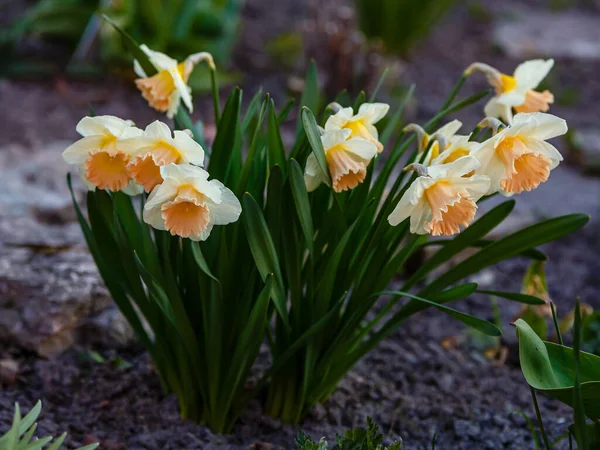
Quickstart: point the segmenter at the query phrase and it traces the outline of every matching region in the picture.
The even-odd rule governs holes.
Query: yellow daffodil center
[[[146,192],[151,192],[157,185],[161,184],[163,180],[160,174],[160,166],[166,165],[172,163],[179,163],[181,159],[181,154],[178,149],[161,139],[154,145],[154,149],[145,155],[136,158],[127,166],[130,176],[134,179],[136,183],[144,187]]]
[[[136,86],[142,91],[142,96],[148,101],[149,105],[160,112],[164,112],[168,110],[172,93],[176,89],[173,77],[168,70],[163,70],[150,77],[135,79]],[[178,63],[177,70],[186,83],[189,75],[184,63]]]
[[[461,157],[469,155],[470,151],[464,148],[458,148],[454,150],[443,160],[444,165],[445,164],[450,163],[455,161]]]
[[[500,143],[496,149],[496,153],[502,161],[505,167],[505,176],[500,183],[505,192],[510,193],[520,193],[523,191],[529,191],[536,188],[548,179],[552,162],[549,158],[544,155],[530,151],[526,146],[522,139],[518,137],[507,137]]]
[[[129,161],[128,155],[116,149],[117,138],[114,136],[106,136],[103,141],[99,149],[91,151],[85,163],[85,175],[89,182],[100,189],[107,189],[113,191],[118,191],[124,189],[128,185],[130,178],[126,168]]]
[[[209,222],[210,212],[203,195],[197,191],[190,185],[183,185],[179,187],[177,195],[173,201],[165,203],[161,208],[162,217],[164,221],[166,230],[172,234],[185,238],[198,235],[208,228]]]
[[[382,153],[380,152],[383,151],[383,145],[370,133],[362,118],[357,120],[349,121],[344,125],[344,128],[351,130],[350,138],[359,137],[371,142],[377,146],[378,153]]]
[[[326,157],[332,180],[333,188],[335,192],[339,192],[354,188],[364,180],[366,176],[366,166],[364,162],[355,160],[340,144],[328,150]]]
[[[475,203],[464,189],[454,189],[448,181],[439,181],[434,184],[425,190],[424,196],[431,209],[433,217],[431,221],[425,222],[424,226],[426,231],[434,236],[447,235],[445,236],[456,234],[460,232],[460,226],[468,226],[474,218],[477,207]]]
[[[517,83],[515,77],[503,74],[500,75],[501,80],[501,84],[500,91],[502,91],[498,93],[505,93],[511,91],[516,87]]]
[[[547,112],[549,109],[549,105],[554,102],[554,98],[553,94],[549,91],[539,92],[530,90],[526,92],[525,101],[522,105],[515,107],[516,113]]]

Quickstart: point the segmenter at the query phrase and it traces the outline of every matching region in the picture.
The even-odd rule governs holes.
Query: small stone
[[[463,420],[456,420],[454,424],[455,431],[457,435],[463,437],[467,436],[473,438],[478,438],[481,433],[481,428],[479,424],[473,421]]]
[[[16,382],[17,376],[19,372],[19,366],[18,362],[12,359],[2,359],[0,362],[0,385],[11,386]]]

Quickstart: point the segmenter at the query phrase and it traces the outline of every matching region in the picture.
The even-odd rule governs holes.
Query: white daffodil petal
[[[346,141],[343,145],[346,150],[351,153],[365,160],[369,161],[377,155],[377,146],[371,142],[361,138],[353,138]]]
[[[187,85],[181,76],[177,68],[169,70],[173,79],[176,91],[178,92],[185,105],[189,109],[190,113],[193,112],[193,106],[191,94],[191,89]]]
[[[304,180],[306,185],[307,191],[310,192],[314,191],[324,180],[324,176],[315,156],[314,153],[310,153],[307,159],[304,176]]]
[[[452,180],[454,186],[464,189],[468,192],[472,200],[476,202],[490,191],[491,181],[489,177],[484,175],[474,175],[467,178],[458,178]]]
[[[240,215],[242,210],[240,202],[231,190],[226,187],[219,180],[211,180],[210,183],[221,190],[221,202],[217,204],[215,203],[210,205],[211,216],[213,219],[215,225],[225,225],[237,221]]]
[[[146,78],[147,76],[147,74],[146,73],[137,59],[134,59],[134,72],[138,77],[142,78]]]
[[[167,165],[161,166],[160,171],[162,178],[166,180],[171,179],[182,184],[186,182],[188,179],[201,178],[206,180],[209,176],[208,172],[201,168],[186,164],[177,165],[175,164],[169,164]]]
[[[344,143],[349,137],[352,131],[348,129],[335,129],[326,131],[321,137],[322,144],[325,152],[331,148]]]
[[[512,107],[508,105],[499,102],[498,97],[494,96],[488,101],[484,107],[484,113],[486,117],[501,118],[506,124],[511,124],[513,120]]]
[[[64,160],[69,164],[78,165],[78,166],[83,165],[89,156],[90,152],[101,148],[106,137],[99,135],[95,136],[88,136],[81,139],[70,145],[62,154]]]
[[[358,111],[358,115],[364,116],[368,118],[368,124],[374,124],[381,120],[388,113],[390,106],[384,103],[365,103],[360,106]]]
[[[167,179],[160,185],[156,186],[149,196],[146,202],[144,207],[144,211],[153,209],[158,208],[160,211],[160,206],[166,202],[171,201],[176,197],[178,190],[180,184],[176,181],[172,179]]]
[[[148,125],[145,129],[144,134],[146,137],[153,138],[171,139],[172,135],[171,131],[168,125],[158,120],[156,120]]]
[[[546,140],[563,135],[569,130],[565,120],[551,114],[536,112],[534,113],[520,113],[514,116],[514,126],[521,126],[521,131],[530,137],[542,140]]]
[[[176,130],[174,133],[174,139],[175,147],[182,153],[182,163],[190,163],[202,167],[204,164],[205,153],[203,147],[198,143],[184,131]]]
[[[535,89],[547,75],[554,65],[554,60],[552,59],[545,60],[541,59],[536,59],[527,61],[519,65],[514,72],[514,77],[519,88],[526,90]]]
[[[353,116],[353,110],[350,106],[345,108],[343,108],[336,113],[330,116],[326,122],[324,127],[326,131],[334,130],[338,130],[344,127],[344,126]]]
[[[456,119],[440,127],[434,134],[442,136],[448,140],[457,133],[462,126],[462,122]]]
[[[153,66],[159,71],[164,70],[168,70],[174,67],[177,68],[177,61],[174,59],[163,53],[149,49],[145,44],[141,44],[140,48],[148,57]]]
[[[563,159],[561,153],[551,144],[544,141],[532,138],[524,138],[523,141],[526,147],[533,152],[541,154],[549,158],[552,162],[551,169],[554,169]]]
[[[468,155],[459,158],[451,163],[428,166],[428,174],[435,180],[450,177],[461,177],[477,169],[481,166],[480,162],[473,156]]]

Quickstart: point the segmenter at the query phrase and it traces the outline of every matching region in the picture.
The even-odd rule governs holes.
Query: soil
[[[378,422],[388,441],[401,436],[407,449],[422,449],[437,432],[437,449],[534,449],[532,436],[519,410],[534,418],[529,389],[520,372],[514,331],[509,324],[521,307],[507,301],[499,301],[505,344],[509,352],[505,365],[494,365],[481,355],[480,340],[437,311],[423,311],[369,354],[349,373],[326,404],[315,407],[301,426],[284,425],[262,414],[258,403],[252,405],[229,436],[214,435],[204,427],[179,418],[175,397],[164,396],[146,353],[135,347],[121,352],[102,348],[104,358],[119,357],[131,364],[128,368],[92,362],[84,349],[74,349],[55,360],[42,360],[18,350],[1,348],[2,357],[10,354],[21,366],[16,382],[0,391],[0,434],[8,428],[15,400],[28,410],[40,398],[45,403],[39,426],[40,435],[69,432],[71,446],[98,440],[105,449],[244,449],[255,443],[255,448],[293,448],[293,440],[300,428],[318,440],[323,435],[331,442],[348,427],[363,426],[368,415]],[[96,112],[134,118],[141,124],[160,117],[148,109],[139,95],[114,78],[91,84],[58,76],[46,82],[0,81],[0,148],[17,145],[25,155],[51,141],[75,138],[74,123],[94,104]],[[493,51],[490,22],[476,20],[466,7],[461,6],[434,30],[433,34],[413,50],[409,63],[404,65],[401,83],[417,82],[416,96],[419,101],[411,119],[429,119],[462,71],[471,61],[484,61],[509,72],[518,62]],[[580,232],[544,247],[551,259],[547,266],[549,292],[563,315],[572,308],[576,295],[597,309],[600,305],[600,243],[596,232],[599,222],[592,223]],[[561,89],[587,87],[575,106],[558,103],[553,111],[578,127],[590,126],[597,119],[600,84],[597,79],[598,62],[561,61],[554,70]],[[266,40],[293,27],[295,19],[306,12],[299,1],[250,0],[246,6],[244,32],[240,48],[264,46]],[[259,83],[283,97],[288,80],[276,67],[254,67],[252,59],[236,57],[235,68],[248,74],[242,85],[252,93]],[[488,289],[517,290],[528,262],[517,258],[500,264],[477,275],[476,280]],[[571,421],[572,410],[557,402],[539,395],[545,425],[552,439],[562,434]],[[491,320],[490,298],[479,295],[456,304],[457,308]],[[198,99],[195,118],[210,121],[210,110],[206,99]],[[479,118],[476,106],[458,116],[473,126]],[[484,79],[474,79],[466,88],[466,93],[486,87]],[[519,2],[501,2],[506,11]],[[493,10],[492,2],[482,2],[483,7]],[[555,449],[569,448],[565,441]],[[543,8],[543,2],[527,2]]]

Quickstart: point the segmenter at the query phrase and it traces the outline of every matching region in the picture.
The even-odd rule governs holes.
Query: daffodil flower
[[[434,236],[445,235],[452,235],[460,232],[460,226],[466,227],[473,221],[477,208],[476,202],[489,190],[490,179],[486,176],[476,175],[469,177],[463,177],[479,167],[478,161],[470,156],[464,156],[451,163],[447,164],[416,167],[420,173],[406,191],[393,211],[388,218],[390,225],[395,226],[410,217],[410,232],[418,234],[430,234]]]
[[[201,61],[206,61],[210,67],[214,70],[214,62],[210,53],[202,52],[190,55],[183,62],[179,63],[174,59],[163,53],[151,50],[144,44],[139,47],[148,57],[151,63],[157,71],[156,75],[148,76],[136,59],[134,63],[134,71],[140,78],[134,81],[151,107],[161,112],[166,112],[168,118],[173,118],[182,100],[189,111],[193,112],[193,106],[191,94],[191,89],[187,84],[190,75],[195,65]]]
[[[352,131],[346,128],[339,130],[325,131],[321,138],[334,191],[339,192],[354,188],[365,180],[368,163],[377,155],[377,147],[374,143],[358,137],[350,138]],[[315,190],[325,179],[313,152],[307,159],[304,177],[308,192]]]
[[[133,121],[124,120],[114,116],[83,117],[77,125],[76,130],[83,138],[70,145],[63,153],[63,159],[68,163],[78,166],[80,175],[85,185],[92,191],[96,188],[114,191],[123,191],[131,195],[139,194],[142,189],[132,181],[126,168],[132,159],[132,154],[120,145],[122,139],[126,139],[140,135],[143,131],[133,126]]]
[[[551,170],[555,168],[563,158],[557,149],[545,140],[565,134],[568,128],[565,121],[553,115],[544,113],[520,113],[515,115],[513,124],[503,129],[482,144],[472,155],[480,161],[481,166],[475,173],[484,174],[491,178],[489,194],[499,191],[505,195],[509,195],[532,190],[548,179]]]
[[[218,180],[208,180],[209,174],[202,168],[187,164],[178,165],[170,164],[160,168],[161,175],[164,181],[152,191],[144,207],[143,216],[146,223],[159,230],[166,230],[175,235],[197,241],[203,241],[208,238],[214,225],[224,225],[237,221],[241,213],[241,205],[235,195]]]
[[[488,102],[484,108],[486,116],[502,118],[507,123],[511,124],[513,115],[512,111],[513,107],[517,113],[532,112],[546,112],[554,101],[554,95],[547,90],[540,92],[534,90],[547,75],[553,66],[554,62],[551,58],[547,60],[537,59],[524,62],[517,67],[513,75],[507,75],[490,66],[480,63],[474,63],[464,72],[468,75],[474,71],[479,71],[484,73],[489,83],[495,90],[496,95]]]
[[[423,161],[423,165],[427,166],[431,164],[432,161],[438,158],[441,152],[443,152],[452,145],[452,141],[458,131],[462,127],[462,123],[458,120],[454,120],[449,122],[431,134],[428,134],[420,125],[412,123],[405,126],[403,130],[405,132],[412,132],[416,133],[418,144],[418,149],[419,153],[425,152],[431,142],[431,146]],[[440,149],[440,143],[443,148]]]
[[[203,166],[204,160],[204,150],[187,132],[177,130],[172,133],[167,125],[158,120],[148,125],[141,136],[123,140],[120,144],[121,148],[126,149],[131,155],[136,155],[126,167],[132,179],[138,184],[144,187],[145,191],[149,193],[158,185],[163,182],[160,172],[160,167],[172,163],[178,164],[189,163],[199,166]]]
[[[470,137],[471,136],[455,135],[449,139],[449,144],[445,150],[444,150],[436,157],[431,162],[432,165],[447,164],[453,162],[462,157],[469,155],[478,148],[480,147],[480,143],[473,141],[469,141]]]
[[[374,125],[383,118],[389,110],[389,105],[382,103],[365,103],[360,106],[357,114],[355,114],[352,107],[341,108],[334,114],[329,117],[325,125],[325,130],[328,131],[347,129],[351,131],[350,138],[360,137],[376,145],[378,154],[383,150],[383,145],[379,140],[378,130]]]

